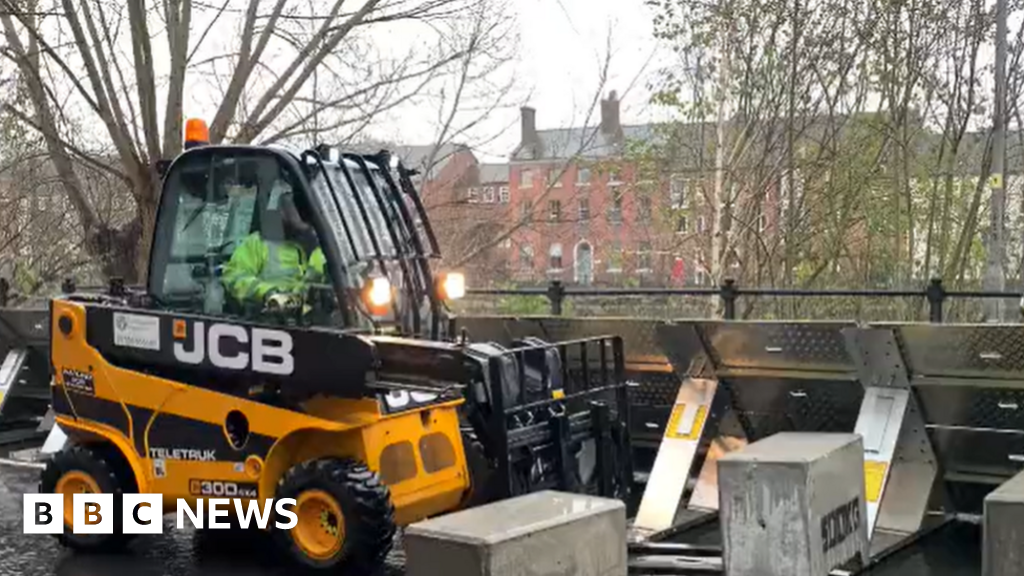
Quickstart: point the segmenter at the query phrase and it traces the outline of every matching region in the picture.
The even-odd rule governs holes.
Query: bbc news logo
[[[264,500],[262,505],[255,500],[245,500],[237,498],[197,499],[195,509],[191,508],[185,499],[177,499],[175,528],[185,530],[186,520],[196,529],[228,529],[232,526],[228,519],[233,511],[241,528],[249,528],[250,524],[266,529],[273,516],[288,518],[288,522],[274,521],[274,527],[285,530],[295,527],[299,518],[291,509],[297,504],[295,499]],[[72,504],[72,533],[77,535],[90,534],[113,534],[115,525],[115,494],[75,493]],[[128,534],[161,534],[164,528],[163,496],[159,494],[121,494],[121,532]],[[23,508],[24,534],[63,534],[65,530],[65,497],[61,494],[23,494]]]

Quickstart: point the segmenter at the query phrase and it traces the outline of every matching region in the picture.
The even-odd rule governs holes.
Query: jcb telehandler
[[[195,510],[198,500],[223,496],[257,500],[295,498],[296,527],[275,532],[276,539],[297,562],[315,568],[351,567],[362,575],[381,565],[399,526],[481,502],[548,487],[622,496],[632,480],[621,339],[612,336],[554,344],[528,338],[506,347],[453,335],[445,300],[462,295],[465,281],[455,273],[435,276],[430,262],[438,247],[408,169],[386,151],[373,155],[347,154],[325,146],[299,153],[277,147],[209,145],[203,122],[190,119],[186,126],[186,151],[162,167],[162,191],[145,290],[132,290],[115,281],[106,293],[68,293],[51,302],[52,409],[68,440],[42,471],[40,492],[66,495],[64,544],[77,549],[108,549],[125,544],[131,536],[72,534],[72,495],[77,492],[162,493],[168,514],[181,497]],[[325,278],[317,282],[318,257]]]

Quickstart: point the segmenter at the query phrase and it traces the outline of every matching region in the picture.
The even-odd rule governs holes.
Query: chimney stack
[[[612,90],[609,94],[607,99],[601,100],[601,119],[600,130],[602,134],[616,138],[622,136],[622,128],[620,120],[620,115],[619,102],[616,91]]]
[[[521,108],[521,144],[530,144],[535,143],[538,139],[536,124],[536,110],[531,107],[525,106]]]

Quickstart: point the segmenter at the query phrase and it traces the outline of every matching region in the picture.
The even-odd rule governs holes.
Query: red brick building
[[[569,284],[634,285],[671,285],[701,283],[704,277],[700,266],[703,241],[707,240],[708,220],[694,200],[699,200],[698,179],[684,175],[669,177],[665,170],[642,170],[636,162],[626,161],[628,143],[650,141],[658,137],[654,125],[621,125],[619,102],[614,91],[601,104],[600,124],[595,127],[538,130],[535,110],[528,107],[521,109],[521,141],[510,158],[511,203],[517,227],[512,237],[512,275],[517,281],[534,283],[557,279]]]
[[[477,287],[499,282],[508,278],[508,242],[492,245],[496,230],[508,223],[510,200],[508,164],[482,164],[470,148],[463,145],[447,145],[436,148],[429,146],[399,146],[398,151],[406,165],[420,170],[417,183],[440,246],[444,265],[456,265],[467,273]]]
[[[602,101],[598,126],[538,130],[534,108],[521,108],[521,138],[507,165],[481,164],[469,148],[455,145],[438,151],[423,190],[448,262],[465,262],[477,286],[509,281],[521,284],[539,284],[556,279],[568,284],[619,286],[711,285],[706,263],[712,247],[710,199],[714,191],[713,148],[714,124],[624,125],[620,122],[620,103],[614,91]],[[756,193],[767,185],[752,175],[745,191],[731,179],[728,183],[734,199],[727,222],[736,227],[730,234],[748,237],[735,242],[738,246],[751,245],[750,235],[769,231],[773,220],[759,215],[777,209],[769,195]],[[733,249],[725,274],[737,277],[742,248]],[[430,147],[408,147],[408,158],[430,156]],[[639,149],[645,143],[661,144],[657,154],[646,155]],[[495,244],[497,233],[504,238]]]

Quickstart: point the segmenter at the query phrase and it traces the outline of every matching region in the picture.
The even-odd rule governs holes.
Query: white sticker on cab
[[[130,314],[115,312],[113,316],[114,330],[114,345],[122,347],[129,347],[156,351],[160,351],[160,321],[159,317]]]

